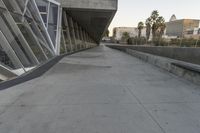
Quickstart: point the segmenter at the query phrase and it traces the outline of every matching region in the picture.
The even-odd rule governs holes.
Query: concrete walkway
[[[55,66],[43,76],[33,80],[6,90],[0,91],[0,133],[200,133],[200,87],[172,75],[140,60],[118,51],[107,48],[104,45],[87,51],[81,52],[64,58]]]

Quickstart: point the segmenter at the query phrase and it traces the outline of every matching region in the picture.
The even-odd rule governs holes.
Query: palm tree
[[[156,10],[155,9],[152,13],[150,19],[151,17],[152,27],[152,31],[153,39],[157,38],[155,37],[160,37],[158,38],[162,37],[162,36],[164,33],[164,31],[166,27],[165,25],[165,21],[163,17],[161,16],[159,16],[159,12]]]
[[[144,23],[143,22],[139,22],[138,25],[137,29],[138,27],[138,36],[140,39],[142,30],[144,27]]]
[[[157,22],[157,20],[159,16],[159,12],[156,10],[154,10],[151,14],[150,18],[151,18],[152,26],[152,30],[153,40],[156,36],[156,31],[158,27]]]
[[[123,32],[121,39],[121,40],[125,42],[130,38],[130,34],[127,32]]]
[[[104,37],[109,37],[110,30],[109,32],[108,28],[104,34]]]
[[[165,20],[162,16],[159,16],[156,23],[158,24],[158,37],[161,38],[164,33],[166,27]]]
[[[151,19],[154,24],[159,16],[159,12],[157,10],[153,10],[155,11],[152,11],[151,15]]]
[[[146,27],[146,36],[147,42],[149,40],[151,32],[152,21],[150,17],[148,18],[147,18],[145,23]]]

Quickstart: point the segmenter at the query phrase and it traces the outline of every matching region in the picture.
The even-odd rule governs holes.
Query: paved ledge
[[[188,63],[182,62],[174,62],[171,64],[182,68],[183,68],[187,70],[192,71],[195,73],[200,73],[200,66],[198,65]]]
[[[3,133],[199,133],[200,129],[200,87],[192,83],[182,79],[152,65],[120,51],[108,48],[103,46],[100,46],[95,48],[68,56],[63,58],[47,72],[42,76],[24,83],[5,90],[0,91],[0,132]]]

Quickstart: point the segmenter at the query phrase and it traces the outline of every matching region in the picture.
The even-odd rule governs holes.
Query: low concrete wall
[[[162,57],[156,56],[149,54],[144,53],[129,49],[126,49],[126,53],[130,54],[131,55],[147,62],[165,70],[173,74],[190,81],[196,84],[200,85],[200,73],[191,69],[185,69],[185,68],[174,64],[179,64],[192,67],[197,67],[192,65],[194,64],[190,64],[183,62],[175,60]]]
[[[114,47],[115,49],[124,50],[126,48],[127,48],[138,51],[151,54],[156,55],[173,59],[178,60],[195,64],[199,64],[200,66],[200,48],[187,48],[171,47],[164,47],[148,46],[137,46],[121,45],[107,45],[110,47]]]
[[[156,66],[169,72],[175,75],[185,79],[194,83],[200,85],[200,65],[190,63],[178,60],[168,58],[151,54],[138,51],[143,47],[139,47],[135,46],[134,48],[139,48],[139,50],[135,50],[134,51],[133,46],[125,46],[107,45],[111,48],[113,48],[127,53],[144,61]],[[148,50],[150,50],[145,49],[149,52]],[[154,47],[149,47],[152,48]]]

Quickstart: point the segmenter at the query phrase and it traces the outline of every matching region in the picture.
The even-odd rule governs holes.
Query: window
[[[50,35],[52,41],[55,47],[56,42],[57,28],[58,14],[58,6],[54,4],[51,3],[50,6],[49,14],[48,25],[48,31]]]
[[[18,57],[22,63],[25,67],[28,67],[36,65],[36,63],[32,57],[29,51],[27,46],[24,43],[22,37],[18,32],[15,26],[15,23],[10,19],[9,18],[9,14],[6,14],[0,13],[0,20],[1,26],[0,24],[0,29],[4,34],[11,46],[16,53]]]
[[[19,6],[19,9],[20,7],[22,14],[24,12],[25,8],[25,4],[26,0],[16,0],[16,1]]]
[[[47,60],[47,57],[46,59],[45,55],[42,50],[40,45],[34,37],[34,36],[31,30],[24,24],[18,24],[18,26],[24,36],[30,47],[40,63],[41,63]]]
[[[20,14],[21,14],[21,12],[16,1],[14,0],[3,0],[3,1],[6,6],[8,10],[8,11],[13,12]]]
[[[188,33],[186,34],[189,34],[190,35],[194,33],[194,30],[190,30],[186,32]]]
[[[6,39],[2,32],[0,32],[0,41],[1,39],[0,46],[0,65],[1,65],[9,69],[10,70],[14,70],[21,69],[23,67],[16,55],[15,53],[10,46],[10,45]]]

